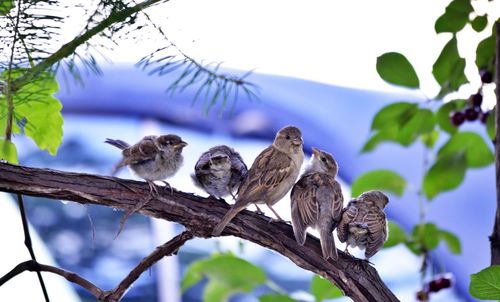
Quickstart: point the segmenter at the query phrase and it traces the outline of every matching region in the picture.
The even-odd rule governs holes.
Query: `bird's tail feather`
[[[129,147],[130,145],[127,143],[123,141],[118,139],[114,139],[106,138],[105,143],[107,143],[120,149],[123,150]]]
[[[322,252],[324,259],[326,259],[330,258],[334,260],[338,258],[337,250],[335,245],[335,241],[333,235],[333,230],[330,228],[326,228],[322,227],[324,228],[320,228],[320,240]]]
[[[246,206],[239,206],[235,204],[231,208],[217,225],[212,232],[212,236],[219,236],[222,232],[226,226],[239,212],[243,210]]]

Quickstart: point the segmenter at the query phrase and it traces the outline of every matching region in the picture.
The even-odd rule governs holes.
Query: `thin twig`
[[[118,286],[107,295],[105,301],[119,301],[131,285],[139,278],[141,274],[147,270],[153,265],[164,257],[172,255],[177,253],[179,248],[187,241],[193,238],[194,236],[192,232],[187,230],[176,236],[169,241],[162,245],[157,247],[151,254],[142,259],[140,263],[120,282]]]
[[[41,271],[53,273],[60,276],[73,283],[77,284],[86,289],[95,297],[100,300],[103,298],[104,292],[99,288],[89,281],[75,273],[59,268],[48,265],[40,264],[34,260],[29,260],[19,264],[13,269],[5,275],[0,278],[0,286],[1,286],[14,277],[20,274],[25,271],[28,271],[40,273]]]
[[[496,134],[494,142],[495,146],[496,172],[496,212],[493,232],[490,236],[491,260],[491,265],[500,265],[500,20],[495,23],[496,41],[496,65],[495,69],[496,97],[496,106],[495,123]]]
[[[32,243],[27,220],[23,199],[21,194],[17,194],[17,199],[20,210],[21,219],[22,219],[23,230],[25,238],[24,242],[30,254],[32,260],[36,262],[37,261],[35,255],[32,245]],[[38,271],[37,270],[37,275],[44,297],[46,302],[50,301],[46,287],[42,276],[40,272]]]

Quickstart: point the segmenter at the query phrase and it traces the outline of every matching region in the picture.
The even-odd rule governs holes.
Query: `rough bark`
[[[275,251],[288,258],[300,267],[318,274],[336,284],[344,293],[355,301],[383,301],[387,302],[399,301],[383,282],[374,268],[366,263],[339,251],[339,259],[335,261],[325,261],[322,256],[319,240],[309,235],[304,246],[297,245],[291,226],[283,222],[270,222],[268,217],[250,211],[244,210],[227,226],[222,235],[231,235],[245,239]],[[0,191],[10,192],[41,197],[74,201],[83,204],[95,204],[123,210],[129,210],[149,196],[149,188],[146,183],[103,176],[24,167],[4,163],[0,163]],[[195,236],[209,238],[213,228],[229,209],[229,205],[213,199],[200,197],[193,194],[175,191],[171,194],[169,190],[165,190],[161,195],[150,200],[139,212],[141,214],[182,224]]]

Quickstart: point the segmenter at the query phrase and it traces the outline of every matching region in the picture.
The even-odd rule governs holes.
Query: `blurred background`
[[[389,217],[408,231],[418,220],[417,192],[422,176],[423,147],[418,143],[408,148],[386,143],[371,153],[361,155],[360,150],[369,137],[371,119],[380,108],[395,101],[427,102],[427,95],[435,95],[440,88],[430,77],[430,68],[447,38],[435,35],[433,23],[450,1],[358,1],[340,4],[329,1],[204,1],[170,1],[167,11],[153,10],[149,12],[156,20],[162,20],[169,37],[185,52],[200,60],[224,62],[222,72],[239,75],[254,70],[247,80],[258,87],[258,99],[249,100],[245,94],[223,108],[217,105],[207,112],[203,99],[192,103],[198,87],[192,85],[181,93],[169,94],[164,91],[180,74],[173,72],[161,77],[149,75],[132,64],[153,48],[154,41],[125,40],[104,56],[112,59],[114,63],[101,61],[102,74],[85,76],[82,85],[60,74],[58,99],[63,103],[64,137],[56,157],[41,151],[28,139],[16,138],[21,165],[108,175],[120,157],[120,151],[102,142],[107,138],[118,138],[133,144],[145,135],[175,133],[189,143],[184,152],[184,166],[169,183],[178,190],[207,196],[192,185],[190,175],[200,154],[216,144],[227,144],[240,152],[249,167],[258,153],[272,142],[275,132],[285,125],[292,124],[302,128],[305,152],[310,154],[312,146],[332,152],[340,167],[339,175],[346,202],[350,196],[350,183],[359,175],[371,169],[393,169],[407,179],[410,185],[402,197],[391,196],[387,211]],[[134,214],[128,221],[120,236],[114,239],[122,213],[108,208],[25,197],[29,220],[38,235],[34,245],[41,262],[52,262],[65,269],[77,272],[103,289],[111,289],[147,254],[183,229],[178,225]],[[476,301],[468,295],[469,275],[489,265],[489,241],[494,215],[494,167],[468,171],[464,183],[456,190],[441,195],[429,204],[428,220],[439,221],[440,227],[459,235],[462,243],[462,255],[451,255],[443,245],[434,253],[436,272],[450,272],[456,287],[434,294],[431,301]],[[178,255],[163,260],[140,277],[122,301],[200,301],[204,282],[181,294],[179,285],[183,274],[189,264],[216,251],[232,251],[237,255],[263,268],[270,279],[300,301],[314,301],[308,292],[312,274],[297,267],[286,258],[253,244],[231,237],[215,239],[195,239],[183,246]],[[421,260],[401,245],[382,251],[371,259],[382,278],[401,301],[413,301],[420,286],[419,275]],[[380,80],[375,69],[376,56],[389,51],[403,51],[420,75],[422,90],[416,93],[394,88]],[[21,224],[14,201],[11,206],[0,211],[6,255],[0,269],[5,272],[28,257],[22,242]],[[0,288],[0,301],[15,296],[21,301],[42,301],[34,274],[25,274]],[[49,280],[48,289],[54,301],[95,301],[85,290],[45,274]],[[258,301],[257,296],[271,289],[263,285],[250,294],[237,294],[230,301]],[[283,199],[275,208],[285,220],[290,218],[289,200]],[[485,133],[478,121],[464,126]],[[464,56],[473,56],[474,50],[460,44]],[[474,80],[458,94],[471,95]],[[125,168],[118,177],[134,178]],[[32,290],[20,291],[27,283]],[[10,200],[10,196],[2,194],[1,200]]]

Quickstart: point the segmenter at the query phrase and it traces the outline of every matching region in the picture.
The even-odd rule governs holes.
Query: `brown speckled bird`
[[[343,197],[340,185],[335,179],[338,172],[338,165],[332,155],[326,152],[313,148],[313,156],[308,166],[299,180],[292,189],[291,194],[291,213],[293,230],[297,241],[302,246],[305,242],[307,233],[306,232],[307,227],[312,227],[318,230],[320,234],[320,240],[323,257],[326,259],[330,258],[334,259],[338,258],[333,232],[340,220],[343,206]]]
[[[227,224],[241,211],[251,204],[265,204],[271,209],[278,219],[282,220],[272,207],[276,203],[283,198],[292,187],[298,176],[303,162],[304,155],[302,147],[303,143],[301,132],[299,128],[292,126],[287,126],[278,131],[274,140],[273,144],[264,150],[257,156],[239,190],[236,202],[214,229],[211,235],[216,236],[220,235]]]
[[[215,198],[222,198],[226,196],[233,195],[239,187],[242,181],[248,172],[247,167],[239,153],[232,148],[225,145],[220,145],[211,148],[202,154],[195,165],[195,173],[191,175],[195,185],[206,191],[209,195]]]
[[[376,190],[372,190],[362,194],[357,198],[351,200],[343,211],[342,217],[337,229],[338,238],[342,242],[347,242],[346,251],[348,254],[348,247],[358,247],[365,250],[365,259],[367,260],[374,255],[383,245],[388,236],[386,215],[383,210],[389,201],[388,197],[380,191]]]
[[[114,146],[122,150],[123,157],[116,165],[112,174],[115,174],[117,170],[127,165],[133,173],[145,180],[149,185],[151,191],[158,192],[153,181],[163,181],[170,187],[164,180],[174,175],[182,165],[183,161],[182,150],[187,144],[178,135],[168,134],[169,135],[153,136],[155,135],[146,136],[137,143],[131,146],[127,143],[121,140],[111,139],[106,139],[105,142]]]

